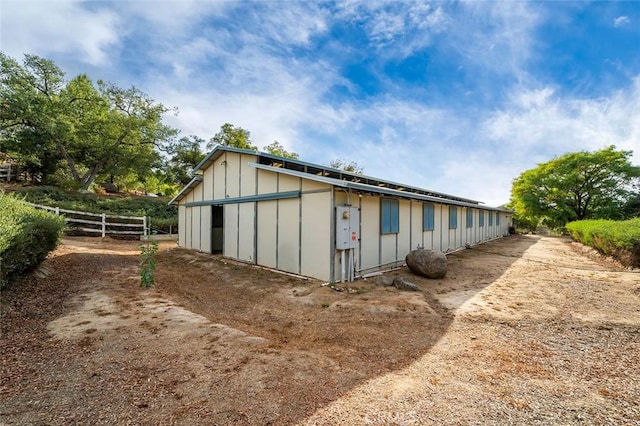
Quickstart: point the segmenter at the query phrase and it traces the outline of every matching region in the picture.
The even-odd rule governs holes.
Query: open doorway
[[[211,253],[223,253],[224,229],[224,206],[220,206],[214,205],[212,208],[212,228],[211,243]]]

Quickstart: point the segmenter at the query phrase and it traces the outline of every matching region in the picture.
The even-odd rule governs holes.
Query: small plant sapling
[[[139,246],[141,250],[140,268],[140,287],[147,288],[153,286],[155,282],[154,272],[156,265],[155,253],[157,252],[158,248],[157,242],[153,241],[149,244],[140,244]]]

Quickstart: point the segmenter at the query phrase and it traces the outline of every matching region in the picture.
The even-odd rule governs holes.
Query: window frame
[[[431,203],[423,203],[423,231],[433,231],[435,228],[435,204]]]
[[[457,229],[457,210],[458,210],[457,206],[454,206],[450,205],[449,208],[449,229]]]
[[[389,234],[395,234],[399,233],[399,200],[392,198],[381,198],[380,207],[380,232],[382,235]]]

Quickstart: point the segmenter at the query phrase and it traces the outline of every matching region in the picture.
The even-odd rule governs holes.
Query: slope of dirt
[[[0,420],[7,424],[437,424],[445,423],[612,424],[640,422],[640,374],[635,366],[640,362],[640,274],[606,262],[567,240],[518,235],[449,255],[449,275],[441,280],[414,279],[421,292],[404,292],[374,285],[373,280],[356,282],[340,293],[314,282],[175,247],[175,243],[161,243],[155,289],[139,289],[138,250],[136,242],[82,238],[67,238],[37,273],[13,283],[1,296]],[[391,275],[410,274],[405,268]]]

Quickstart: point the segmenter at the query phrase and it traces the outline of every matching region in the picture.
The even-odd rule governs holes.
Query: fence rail
[[[11,165],[4,165],[0,166],[0,181],[5,180],[3,181],[9,182],[16,178],[16,174],[17,170],[16,169],[12,169]]]
[[[146,216],[129,216],[101,214],[62,209],[58,207],[53,207],[30,203],[33,207],[45,210],[51,211],[58,215],[63,214],[68,224],[84,224],[94,227],[80,226],[74,226],[73,229],[90,233],[100,233],[103,238],[108,234],[142,235],[146,237],[149,233],[150,221]],[[99,218],[99,220],[82,219],[74,216],[83,216],[91,218]],[[113,219],[131,221],[129,222],[114,222]]]

